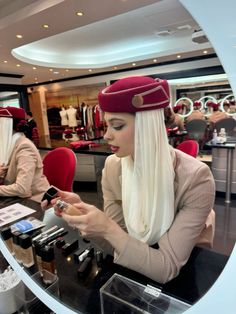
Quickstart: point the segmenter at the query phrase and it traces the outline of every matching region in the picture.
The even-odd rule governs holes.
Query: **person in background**
[[[193,111],[186,119],[186,123],[190,122],[190,121],[198,119],[199,120],[205,120],[205,118],[204,114],[200,111],[201,103],[198,101],[194,101],[193,106]]]
[[[214,212],[212,208],[214,202],[215,190],[214,179],[208,166],[194,158],[172,147],[168,143],[165,120],[169,120],[170,109],[169,104],[170,100],[168,83],[164,80],[139,76],[120,79],[100,92],[98,96],[100,106],[105,115],[107,129],[104,138],[110,146],[113,154],[107,157],[103,171],[102,180],[102,186],[104,202],[104,207],[102,211],[92,205],[82,202],[78,194],[61,191],[57,193],[62,200],[74,204],[79,215],[72,216],[65,213],[60,213],[56,207],[56,199],[52,200],[56,213],[61,216],[71,225],[79,229],[82,235],[95,243],[108,253],[113,254],[115,263],[129,268],[162,283],[166,282],[177,276],[181,268],[188,260],[195,245],[201,242],[205,236],[208,244],[213,241]]]
[[[184,130],[184,119],[181,114],[182,114],[183,110],[183,106],[184,105],[180,104],[173,107],[174,115],[174,119],[173,124],[169,127],[172,128],[178,127],[179,132]]]
[[[24,134],[28,129],[28,125],[25,119],[26,115],[24,109],[12,107],[7,107],[3,108],[0,108],[0,197],[10,196],[9,197],[17,196],[23,198],[30,198],[38,202],[40,202],[44,192],[48,189],[49,184],[46,178],[43,174],[43,166],[40,154],[35,146]]]
[[[208,121],[210,125],[210,128],[214,128],[214,124],[218,121],[225,118],[231,118],[224,112],[220,111],[219,107],[219,103],[212,102],[208,102],[208,106],[211,107],[212,107],[212,111],[211,115],[208,116]]]
[[[37,126],[37,125],[34,119],[33,118],[32,112],[31,111],[27,111],[26,114],[26,119],[28,126],[28,130],[26,134],[27,137],[32,140],[32,137],[33,129],[38,127]]]

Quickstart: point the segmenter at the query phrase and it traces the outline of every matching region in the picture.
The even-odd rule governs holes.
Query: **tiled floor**
[[[217,193],[215,201],[214,209],[216,213],[216,225],[214,242],[213,249],[215,251],[223,254],[230,255],[231,252],[236,241],[236,196],[232,195],[232,200],[230,205],[225,203],[223,193]],[[74,185],[74,191],[80,195],[84,202],[90,203],[95,205],[100,208],[102,208],[102,198],[100,194],[96,190],[96,184],[90,184],[82,182]]]

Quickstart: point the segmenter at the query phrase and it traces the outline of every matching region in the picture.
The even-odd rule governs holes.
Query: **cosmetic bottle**
[[[13,255],[14,255],[13,246],[13,235],[11,231],[11,228],[10,227],[6,227],[2,229],[1,234],[2,238],[4,241],[7,247],[12,254]]]
[[[36,241],[33,245],[34,248],[35,258],[36,263],[39,273],[40,271],[41,277],[43,273],[42,272],[43,269],[42,264],[42,259],[41,257],[43,246],[39,245]]]
[[[30,236],[26,234],[23,234],[19,236],[19,242],[21,249],[21,257],[23,265],[28,268],[34,265],[34,259],[32,245],[32,241]]]
[[[42,268],[42,270],[46,270],[51,273],[54,274],[56,274],[55,259],[54,248],[50,246],[46,246],[41,249]],[[46,282],[48,280],[45,278],[42,279]],[[48,281],[47,283],[49,283]]]
[[[69,215],[74,215],[78,216],[80,213],[78,209],[72,205],[68,203],[66,203],[66,202],[59,199],[58,201],[57,199],[56,205],[57,209],[61,212],[63,212]]]
[[[14,232],[13,235],[13,250],[15,254],[15,259],[16,259],[18,263],[22,263],[21,251],[20,242],[19,243],[20,239],[19,238],[21,234],[20,232]]]

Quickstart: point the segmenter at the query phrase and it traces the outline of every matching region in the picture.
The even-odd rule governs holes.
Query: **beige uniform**
[[[197,243],[206,223],[214,203],[215,189],[214,179],[208,166],[205,164],[179,151],[170,147],[174,162],[175,180],[174,179],[175,196],[175,217],[171,227],[158,241],[159,249],[155,249],[140,241],[129,236],[126,241],[122,241],[120,254],[115,254],[114,262],[121,265],[141,273],[159,282],[166,282],[177,276],[181,268],[187,261],[193,248]],[[104,210],[107,215],[113,219],[126,231],[122,208],[121,189],[121,164],[120,159],[114,155],[107,157],[103,173],[102,184],[104,200]]]
[[[40,202],[42,197],[44,193],[48,188],[49,184],[46,178],[43,174],[43,166],[42,162],[41,157],[36,147],[29,139],[23,135],[17,140],[11,155],[7,174],[4,180],[3,185],[0,185],[0,196],[7,196],[11,197],[16,196],[23,198],[30,198],[35,201]]]

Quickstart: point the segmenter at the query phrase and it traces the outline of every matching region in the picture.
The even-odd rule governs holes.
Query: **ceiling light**
[[[181,55],[177,55],[177,58],[180,59],[181,57]]]
[[[33,66],[33,70],[36,70],[38,68],[34,67]]]
[[[23,36],[19,34],[17,34],[16,37],[20,39],[24,37]]]
[[[59,72],[58,71],[54,71],[53,74],[59,74]]]
[[[53,81],[53,79],[50,79],[50,81]]]
[[[22,66],[20,64],[16,64],[17,68],[18,67]]]
[[[43,24],[42,27],[46,29],[50,27],[49,26],[48,24]]]
[[[157,61],[157,59],[153,59],[153,62],[156,63]]]
[[[90,72],[92,72],[92,69],[87,70]]]
[[[112,68],[116,70],[117,68],[117,66],[115,66]]]
[[[77,14],[75,15],[79,16],[83,16],[84,15],[83,12],[79,11],[75,13]]]
[[[132,63],[132,66],[136,66],[136,63]]]
[[[37,77],[35,77],[35,81],[37,81]]]
[[[209,51],[205,50],[204,49],[203,54],[207,54],[208,52]]]
[[[66,69],[66,72],[69,72],[69,69]]]
[[[50,72],[54,71],[52,70],[54,69],[49,69]]]
[[[9,61],[5,60],[2,62],[6,63]]]

